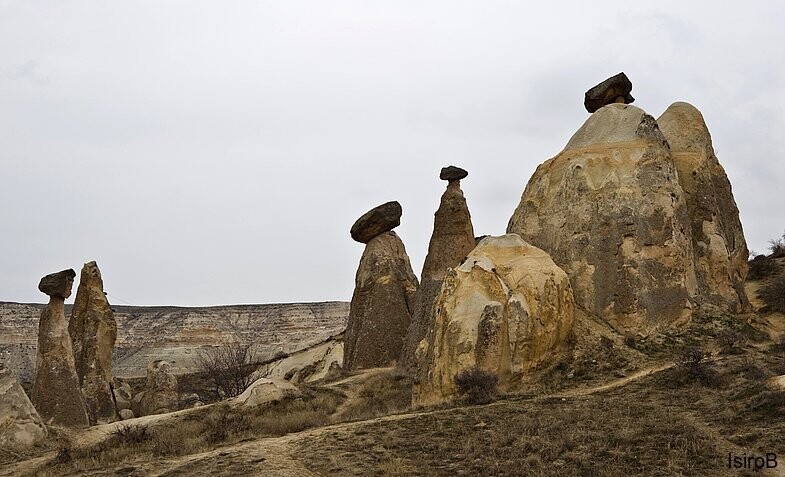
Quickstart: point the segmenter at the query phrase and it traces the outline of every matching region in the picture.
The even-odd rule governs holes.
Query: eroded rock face
[[[631,96],[632,84],[628,77],[622,72],[607,79],[588,90],[585,94],[584,106],[589,113],[593,113],[604,106],[615,103],[626,104],[632,103],[635,99]]]
[[[402,206],[396,201],[391,201],[376,207],[372,209],[360,217],[352,226],[350,230],[351,237],[356,241],[366,244],[375,237],[383,233],[391,230],[400,225],[400,221],[402,214]]]
[[[36,376],[30,399],[39,413],[46,423],[70,427],[77,426],[87,426],[89,422],[83,401],[76,371],[71,340],[68,332],[64,309],[64,300],[70,295],[75,273],[72,269],[49,275],[42,279],[39,289],[45,293],[51,293],[49,303],[40,317],[36,366]]]
[[[368,243],[361,258],[355,281],[355,285],[345,337],[344,368],[353,369],[387,366],[399,360],[405,336],[410,323],[418,283],[413,271],[403,243],[395,233],[391,231],[377,236]]]
[[[178,408],[177,378],[171,373],[169,363],[162,360],[157,360],[150,363],[148,367],[146,385],[139,404],[140,415],[149,415],[166,413],[176,411]]]
[[[424,338],[427,331],[433,322],[433,304],[441,288],[443,280],[449,268],[457,267],[476,245],[470,213],[458,179],[469,174],[463,169],[451,166],[441,170],[440,178],[449,181],[434,219],[434,227],[422,272],[420,285],[417,291],[411,325],[408,330],[402,354],[402,364],[409,369],[415,366],[415,352],[420,341]]]
[[[499,237],[485,237],[462,264],[448,273],[436,301],[434,325],[418,348],[420,366],[414,390],[414,402],[421,404],[438,402],[455,395],[454,376],[464,370],[476,367],[495,373],[503,390],[516,390],[527,372],[550,360],[562,349],[572,328],[575,310],[569,278],[545,252],[524,242],[518,235],[510,234]]]
[[[593,315],[601,317],[621,331],[643,331],[687,321],[697,289],[688,227],[687,204],[668,145],[655,120],[638,107],[622,104],[610,104],[595,112],[574,135],[561,153],[540,165],[526,186],[519,205],[509,223],[507,232],[519,234],[523,239],[547,252],[570,278],[577,305]]]
[[[44,439],[47,434],[46,428],[41,418],[19,383],[9,370],[0,367],[0,449],[22,449],[30,447]]]
[[[117,416],[110,383],[112,382],[112,355],[117,335],[117,327],[112,310],[104,294],[102,277],[96,263],[92,261],[83,266],[69,325],[69,332],[72,342],[76,369],[91,424],[104,423],[116,420]]]
[[[671,105],[656,121],[668,141],[678,173],[679,181],[685,195],[697,285],[697,302],[710,303],[733,312],[749,311],[750,305],[743,287],[747,272],[748,251],[730,183],[714,152],[711,137],[701,114],[694,106],[683,102],[678,102]]]

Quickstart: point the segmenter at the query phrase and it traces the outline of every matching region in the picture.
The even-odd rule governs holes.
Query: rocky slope
[[[345,302],[322,302],[317,303],[238,305],[207,307],[147,307],[113,306],[118,328],[113,364],[114,375],[122,377],[144,377],[148,363],[156,359],[164,359],[170,362],[175,374],[191,370],[198,348],[236,340],[253,344],[257,357],[261,360],[270,358],[280,351],[289,353],[309,347],[343,331],[348,317],[349,304]],[[23,382],[31,382],[34,371],[39,317],[45,305],[0,302],[0,362],[17,374]],[[66,315],[70,314],[70,306],[66,306]]]

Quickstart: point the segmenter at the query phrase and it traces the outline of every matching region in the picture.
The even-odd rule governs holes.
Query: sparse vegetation
[[[778,258],[785,257],[785,233],[779,238],[770,240],[769,241],[769,249],[771,253],[771,258]]]
[[[722,331],[717,335],[716,340],[720,347],[720,352],[723,354],[738,354],[743,353],[742,347],[746,342],[746,337],[741,333],[737,331],[728,329]]]
[[[759,290],[758,295],[765,304],[764,311],[773,312],[785,313],[785,273],[781,273],[762,286]]]
[[[345,421],[368,419],[384,415],[388,415],[406,410],[411,406],[412,394],[412,385],[411,378],[403,371],[396,369],[391,371],[375,374],[364,381],[354,398],[350,400],[337,418],[338,420]]]
[[[764,279],[779,272],[779,267],[774,259],[760,255],[762,256],[757,256],[748,262],[748,271],[747,280],[751,280],[751,281]]]
[[[458,373],[454,378],[454,382],[457,388],[458,395],[464,398],[467,403],[475,405],[482,404],[486,404],[495,400],[498,394],[498,377],[493,373],[475,367]]]
[[[222,399],[236,396],[242,393],[252,382],[251,375],[256,369],[250,345],[237,342],[218,347],[211,347],[205,350],[201,350],[197,356],[196,365],[198,369],[208,380],[212,385],[215,394]]]
[[[687,348],[681,352],[676,361],[676,368],[674,374],[674,380],[677,384],[682,385],[696,383],[709,387],[717,387],[723,383],[721,375],[714,369],[713,364],[710,359],[711,354],[697,348]]]

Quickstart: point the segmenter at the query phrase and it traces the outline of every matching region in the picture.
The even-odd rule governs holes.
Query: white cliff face
[[[527,373],[549,360],[563,348],[574,322],[574,300],[568,277],[545,252],[526,243],[517,235],[510,234],[499,237],[485,237],[460,266],[448,272],[434,306],[435,323],[417,349],[418,373],[414,390],[414,403],[424,404],[437,402],[455,394],[454,376],[462,371],[476,367],[497,374],[502,390],[515,390]]]
[[[146,307],[112,306],[117,324],[117,337],[112,369],[116,377],[145,377],[148,364],[159,358],[169,362],[173,373],[178,374],[193,370],[193,362],[201,346],[213,346],[236,340],[252,344],[257,357],[261,360],[271,358],[279,351],[290,353],[312,346],[340,333],[345,329],[350,305],[345,302],[324,302],[318,303],[243,305],[192,308],[178,307]],[[31,382],[34,375],[39,316],[46,305],[9,303],[0,303],[0,361],[24,382]]]

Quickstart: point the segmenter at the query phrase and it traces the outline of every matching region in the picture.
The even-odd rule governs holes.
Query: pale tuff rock
[[[283,358],[260,366],[255,372],[252,378],[256,379],[263,378],[282,379],[294,383],[309,383],[326,377],[330,371],[331,367],[336,366],[340,368],[343,363],[344,345],[342,340],[330,339],[322,344],[294,353]]]
[[[344,368],[355,369],[388,366],[399,359],[405,336],[410,323],[418,281],[412,270],[410,262],[403,243],[395,233],[391,231],[377,236],[368,242],[362,255],[356,276],[355,285],[345,337]]]
[[[584,106],[589,113],[593,113],[604,106],[615,103],[628,104],[634,102],[634,98],[631,96],[632,84],[628,77],[622,72],[607,79],[590,89],[585,93]]]
[[[577,305],[593,315],[602,317],[619,330],[645,332],[654,328],[685,322],[689,319],[692,304],[690,299],[697,291],[689,233],[686,201],[669,147],[655,120],[638,107],[622,104],[610,104],[595,112],[574,135],[561,153],[539,166],[525,188],[519,205],[509,223],[507,232],[519,234],[523,239],[547,252],[570,278]]]
[[[671,105],[656,121],[669,144],[678,173],[679,182],[685,193],[697,285],[697,299],[699,303],[710,303],[734,312],[748,311],[750,306],[744,288],[744,283],[747,273],[748,252],[737,207],[732,194],[731,185],[713,150],[711,137],[701,114],[695,107],[687,103],[678,102]]]
[[[9,370],[0,367],[0,449],[22,449],[30,447],[44,439],[48,433],[41,418],[19,383]]]
[[[45,276],[39,284],[39,290],[50,295],[50,300],[40,319],[37,351],[36,376],[31,395],[31,399],[36,409],[47,424],[66,426],[87,426],[89,422],[81,393],[75,366],[71,340],[68,332],[64,309],[64,299],[70,296],[75,272],[70,269]]]
[[[84,263],[69,324],[69,332],[72,342],[76,369],[91,424],[113,422],[117,417],[110,384],[112,380],[112,354],[117,335],[117,327],[112,310],[105,296],[101,274],[95,261]]]
[[[134,410],[134,414],[141,415],[147,415],[167,413],[178,410],[178,404],[177,379],[171,372],[169,363],[162,360],[157,360],[150,363],[148,367],[146,385],[139,403],[139,414]]]
[[[421,404],[438,402],[455,395],[454,376],[462,371],[475,367],[497,374],[501,390],[516,390],[527,373],[553,358],[562,348],[572,328],[575,310],[573,296],[568,277],[545,252],[526,243],[517,235],[510,234],[499,237],[487,237],[473,250],[462,264],[448,273],[435,304],[435,323],[418,347],[420,366],[414,390],[414,402]]]
[[[286,397],[297,396],[301,394],[298,388],[289,382],[281,379],[261,378],[255,381],[241,394],[231,400],[231,405],[238,407],[253,407],[280,400]]]
[[[358,219],[352,226],[350,230],[351,237],[356,241],[366,244],[375,237],[383,233],[391,230],[400,225],[400,221],[402,214],[402,206],[396,201],[391,201],[376,207],[367,212]]]
[[[441,169],[440,178],[449,181],[446,190],[442,195],[439,207],[435,214],[433,232],[430,240],[429,247],[421,275],[421,281],[415,299],[415,306],[411,324],[408,330],[402,354],[402,364],[410,369],[417,364],[414,358],[416,348],[433,322],[432,306],[442,286],[443,280],[449,268],[457,267],[476,245],[470,213],[463,193],[460,187],[460,180],[468,175],[466,171],[454,166]]]
[[[117,378],[113,378],[113,391],[116,408],[119,412],[125,409],[132,409],[133,391],[130,385],[124,380]]]

